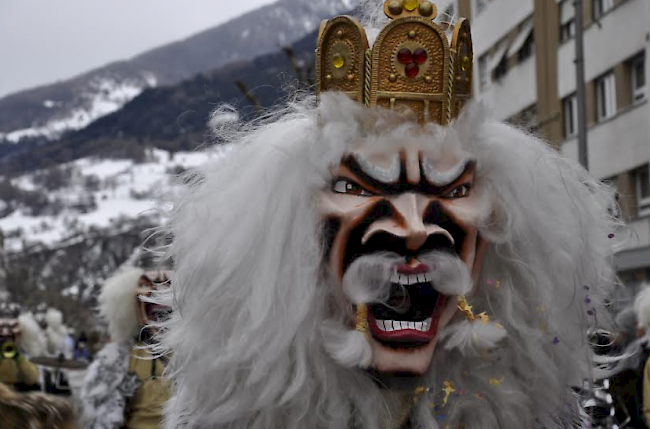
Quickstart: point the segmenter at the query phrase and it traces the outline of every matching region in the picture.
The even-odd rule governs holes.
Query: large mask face
[[[155,329],[152,324],[163,322],[167,320],[172,309],[163,305],[151,302],[147,299],[156,291],[167,289],[171,286],[170,280],[170,272],[166,271],[147,271],[140,277],[136,291],[136,297],[138,305],[138,321],[141,327],[147,327],[147,333],[149,337],[155,333]]]
[[[321,195],[320,208],[326,224],[327,258],[338,284],[335,294],[341,306],[349,310],[350,324],[356,323],[355,306],[344,289],[348,273],[356,270],[355,265],[363,267],[363,259],[387,254],[384,270],[390,278],[385,279],[386,299],[380,302],[367,302],[369,337],[373,352],[372,368],[378,372],[422,374],[429,369],[439,334],[456,312],[458,290],[469,291],[478,276],[483,245],[475,225],[484,214],[479,212],[479,205],[473,190],[476,163],[468,154],[455,147],[432,149],[416,143],[392,143],[389,149],[384,146],[365,145],[346,155],[335,171],[332,186]],[[444,272],[449,266],[449,259],[464,276]],[[453,284],[464,279],[466,286]],[[369,272],[367,278],[374,278]]]

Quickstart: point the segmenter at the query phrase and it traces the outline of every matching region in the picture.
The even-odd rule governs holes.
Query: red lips
[[[400,274],[418,274],[425,273],[431,271],[430,267],[427,265],[419,262],[414,266],[407,264],[398,264],[396,267],[396,271]]]

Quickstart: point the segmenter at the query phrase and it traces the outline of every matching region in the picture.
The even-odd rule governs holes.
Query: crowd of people
[[[89,343],[86,334],[82,332],[76,337],[63,324],[63,315],[56,309],[39,307],[35,313],[20,310],[19,305],[4,303],[0,307],[0,429],[113,429],[117,428],[152,429],[160,427],[163,403],[168,399],[168,382],[163,376],[166,360],[154,356],[149,348],[152,344],[155,333],[152,323],[161,321],[168,314],[162,306],[147,301],[150,294],[159,289],[169,287],[168,271],[144,271],[133,266],[121,270],[105,282],[99,297],[99,313],[107,325],[108,342]]]

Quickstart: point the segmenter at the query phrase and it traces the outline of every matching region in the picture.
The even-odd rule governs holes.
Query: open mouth
[[[390,298],[384,303],[376,303],[369,306],[368,324],[373,337],[381,343],[389,347],[398,348],[420,347],[426,345],[436,337],[439,318],[448,300],[448,297],[436,291],[430,279],[427,268],[422,263],[419,267],[406,269],[398,266],[391,279],[391,285]]]

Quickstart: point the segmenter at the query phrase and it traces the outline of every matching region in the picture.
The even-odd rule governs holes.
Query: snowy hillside
[[[0,209],[0,227],[5,237],[5,247],[8,252],[19,252],[38,243],[50,247],[55,246],[77,236],[112,227],[119,228],[120,224],[141,217],[147,217],[155,223],[158,215],[154,209],[161,192],[167,191],[173,178],[180,172],[195,167],[223,154],[223,150],[172,154],[158,149],[148,150],[144,163],[136,163],[132,160],[119,160],[84,158],[60,166],[53,170],[30,173],[10,180],[11,186],[20,192],[44,195],[47,200],[36,206],[25,203],[18,199],[5,201]]]
[[[79,94],[79,100],[73,108],[62,110],[60,114],[48,118],[44,124],[11,131],[7,133],[0,133],[0,140],[4,139],[11,143],[15,143],[24,138],[42,136],[48,139],[58,139],[65,131],[82,129],[96,119],[118,110],[125,104],[141,93],[145,87],[156,87],[156,77],[152,74],[148,74],[141,80],[124,80],[120,81],[109,77],[95,79],[90,81],[87,88]],[[47,109],[54,109],[63,105],[64,102],[46,99],[41,104]]]

